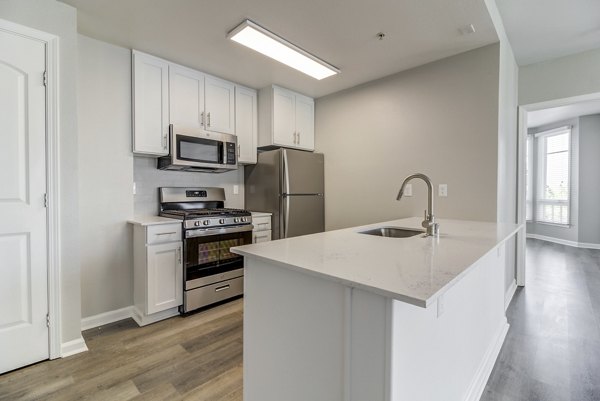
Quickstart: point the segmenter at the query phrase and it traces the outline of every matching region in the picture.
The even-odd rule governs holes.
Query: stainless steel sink
[[[372,235],[377,236],[383,237],[400,238],[406,238],[415,236],[420,234],[424,234],[425,232],[421,230],[416,230],[406,229],[395,227],[380,227],[378,228],[360,232],[362,234]]]

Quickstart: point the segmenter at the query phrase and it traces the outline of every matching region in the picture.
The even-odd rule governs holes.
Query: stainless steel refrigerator
[[[324,231],[324,158],[323,154],[282,148],[258,153],[257,165],[249,165],[245,167],[245,206],[247,210],[273,213],[272,222],[272,239],[278,239],[287,238],[320,232]]]

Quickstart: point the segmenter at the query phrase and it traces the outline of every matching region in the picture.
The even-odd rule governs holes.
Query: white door
[[[157,245],[151,245],[147,247],[147,252],[148,286],[147,315],[176,307],[182,304],[183,294],[182,246],[181,242],[170,243]]]
[[[275,145],[290,146],[294,147],[298,145],[296,143],[295,126],[295,94],[280,88],[274,87],[273,90],[273,141]]]
[[[234,118],[234,111],[235,103],[234,99],[235,93],[235,86],[233,83],[226,81],[207,75],[205,78],[205,101],[206,123],[206,129],[212,131],[233,134],[235,121]]]
[[[238,163],[257,163],[257,94],[255,90],[237,86],[236,89],[235,125],[238,144]]]
[[[45,67],[45,43],[4,31],[0,31],[0,285],[0,373],[49,358],[49,335],[46,320],[48,310],[47,287],[47,224],[44,197],[46,192],[45,107],[45,89],[43,79]]]
[[[297,142],[297,146],[309,150],[314,150],[314,99],[296,95],[296,122]]]
[[[133,153],[152,155],[168,155],[168,128],[169,124],[168,111],[168,102],[169,98],[168,89],[168,62],[150,55],[133,51],[133,115],[134,124],[133,147]]]
[[[204,74],[179,66],[171,65],[169,68],[169,91],[170,95],[169,104],[170,110],[169,117],[172,124],[180,125],[192,128],[204,129]]]

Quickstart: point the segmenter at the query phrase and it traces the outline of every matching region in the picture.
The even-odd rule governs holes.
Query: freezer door
[[[323,154],[287,149],[282,149],[283,155],[283,175],[282,179],[283,185],[282,190],[284,194],[324,194],[324,159]]]
[[[316,233],[324,231],[324,197],[321,195],[290,195],[281,197],[282,202],[281,225],[280,238],[287,238]]]

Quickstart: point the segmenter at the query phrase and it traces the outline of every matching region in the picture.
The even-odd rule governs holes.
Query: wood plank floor
[[[241,299],[185,318],[178,317],[140,328],[130,319],[83,333],[90,351],[67,358],[44,362],[0,376],[0,400],[191,400],[230,401],[242,400],[242,330],[243,304]],[[600,251],[579,249],[528,239],[528,255],[527,288],[518,291],[508,310],[508,317],[511,327],[481,401],[600,401]]]
[[[43,362],[0,376],[0,400],[168,400],[231,401],[242,400],[242,340],[243,300],[239,299],[187,317],[176,317],[141,328],[131,319],[83,332],[89,351],[66,358]]]
[[[600,401],[600,250],[581,249],[535,240],[527,239],[527,272],[526,287],[518,290],[507,312],[510,329],[481,401]]]

